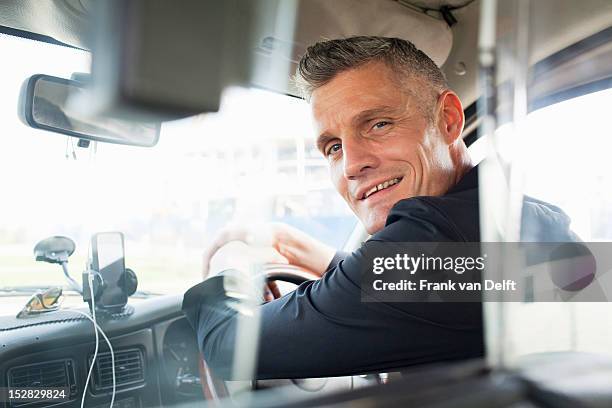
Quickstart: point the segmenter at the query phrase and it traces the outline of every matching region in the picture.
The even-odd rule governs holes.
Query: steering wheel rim
[[[266,264],[262,273],[266,281],[268,282],[277,280],[292,283],[296,285],[309,281],[319,279],[319,276],[305,269],[293,265],[285,264],[269,263]]]
[[[293,265],[270,263],[265,265],[264,270],[262,274],[267,282],[274,281],[283,281],[299,285],[304,282],[319,279],[319,276],[309,271]],[[200,354],[199,368],[200,380],[204,397],[207,401],[217,401],[230,396],[227,386],[224,381],[215,376],[205,360],[205,356]]]

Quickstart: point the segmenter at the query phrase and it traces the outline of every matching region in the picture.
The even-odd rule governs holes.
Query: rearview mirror
[[[26,121],[29,126],[92,141],[148,147],[154,146],[158,142],[160,123],[141,123],[118,119],[88,117],[76,112],[68,106],[68,99],[74,95],[85,92],[86,85],[82,82],[40,74],[30,77],[27,84],[24,105],[24,114]]]

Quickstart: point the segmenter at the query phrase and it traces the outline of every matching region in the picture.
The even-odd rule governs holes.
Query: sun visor
[[[295,72],[297,63],[308,47],[317,41],[361,35],[396,37],[409,40],[428,55],[440,66],[446,61],[452,46],[452,32],[444,20],[437,19],[409,8],[394,0],[302,0],[298,2],[294,38],[277,38],[273,32],[262,33],[260,45],[257,50],[256,63],[262,66],[276,65],[275,59],[288,59],[291,65],[291,73]],[[265,77],[256,77],[252,80],[256,85],[296,95],[297,91],[290,83],[287,89],[275,89],[274,85],[265,83]]]
[[[89,38],[89,19],[87,11],[79,0],[2,0],[0,4],[0,25],[11,28],[34,33],[50,37],[60,42],[83,49],[88,49],[90,45],[85,43]]]

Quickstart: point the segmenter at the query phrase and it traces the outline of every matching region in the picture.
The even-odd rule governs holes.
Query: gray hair
[[[415,47],[413,43],[402,39],[372,36],[357,36],[341,39],[328,40],[316,43],[309,47],[299,62],[297,73],[295,77],[296,84],[305,99],[309,100],[313,92],[333,79],[337,74],[360,66],[370,62],[379,61],[383,62],[391,69],[401,82],[405,83],[402,79],[415,78],[431,85],[428,104],[435,103],[440,92],[448,88],[448,84],[441,70],[425,53]],[[417,94],[404,86],[406,92],[418,97],[422,91]]]

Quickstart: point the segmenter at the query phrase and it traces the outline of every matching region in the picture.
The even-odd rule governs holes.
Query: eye
[[[339,143],[334,143],[329,146],[326,151],[326,156],[331,156],[338,152],[341,148],[341,144]]]
[[[373,129],[381,129],[389,125],[391,123],[387,121],[381,121],[379,122],[378,122],[373,125]]]

